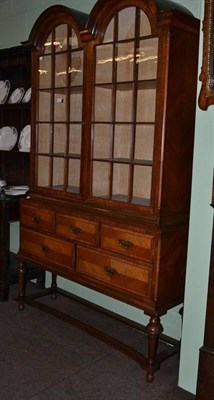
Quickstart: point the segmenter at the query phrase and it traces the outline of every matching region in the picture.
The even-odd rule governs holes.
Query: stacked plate
[[[4,104],[6,102],[10,89],[10,81],[8,80],[1,80],[0,83],[0,104]]]
[[[31,88],[29,88],[25,93],[25,89],[22,87],[18,87],[20,88],[16,88],[11,94],[8,101],[9,104],[14,104],[22,102],[23,103],[27,103],[30,101],[31,97]],[[6,102],[10,91],[11,85],[9,80],[1,80],[0,83],[0,104],[4,104]]]
[[[20,134],[20,136],[18,144],[19,151],[25,152],[29,152],[30,151],[31,141],[31,127],[30,125],[26,125],[23,129]]]
[[[24,186],[6,186],[4,189],[5,194],[11,196],[15,196],[22,195],[26,194],[29,189],[29,188],[30,187],[22,185]]]
[[[6,150],[8,151],[12,149],[15,145],[17,141],[18,135],[18,133],[15,127],[11,126],[5,126],[0,129],[0,150]]]

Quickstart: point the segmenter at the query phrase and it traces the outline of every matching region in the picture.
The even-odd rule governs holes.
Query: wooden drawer
[[[154,236],[150,235],[113,227],[111,226],[103,225],[101,232],[101,247],[113,251],[132,257],[142,260],[152,262],[153,258],[154,246]]]
[[[86,249],[79,247],[77,251],[77,271],[83,274],[101,281],[110,285],[121,289],[127,291],[135,293],[139,295],[148,296],[149,292],[149,286],[150,272],[148,266],[147,268],[140,265],[135,265],[116,258],[113,258],[110,256],[97,251]]]
[[[54,232],[55,230],[55,213],[49,209],[45,209],[31,206],[25,203],[21,203],[20,214],[20,220],[21,224],[33,227],[36,229],[40,229],[49,232]]]
[[[93,245],[96,245],[98,236],[98,224],[92,221],[83,219],[77,217],[59,213],[57,213],[56,218],[56,233],[70,239],[77,241],[82,242]]]
[[[53,238],[49,236],[38,233],[32,230],[24,229],[22,227],[20,238],[20,247],[21,251],[40,258],[45,260],[46,262],[49,261],[52,263],[61,265],[66,268],[72,266],[73,245],[67,242],[57,239]]]

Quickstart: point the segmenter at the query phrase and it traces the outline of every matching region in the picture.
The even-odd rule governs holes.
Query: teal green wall
[[[214,123],[214,107],[205,112],[197,108],[195,138],[191,210],[186,283],[181,353],[179,379],[179,385],[190,392],[195,393],[196,387],[199,350],[203,342],[204,327],[210,252],[212,221],[213,213],[210,206],[212,185],[214,137],[213,133]],[[62,1],[38,0],[0,0],[0,48],[12,47],[27,39],[33,24],[39,15],[48,7],[54,4],[60,4],[89,13],[96,0],[66,0]],[[59,278],[58,284],[64,288],[123,315],[140,322],[146,323],[147,319],[140,310],[119,302],[76,284],[67,281]],[[177,307],[166,314],[162,320],[166,334],[176,338],[180,336],[181,325]],[[177,0],[178,3],[182,4],[191,10],[195,16],[202,19],[203,15],[204,0]],[[11,249],[17,252],[19,244],[18,224],[11,224]],[[199,71],[201,66],[202,40],[200,46]],[[198,92],[200,89],[200,82],[198,82]]]

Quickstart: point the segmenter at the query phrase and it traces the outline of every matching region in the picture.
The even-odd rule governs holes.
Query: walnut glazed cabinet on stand
[[[148,0],[98,0],[89,16],[62,6],[52,6],[38,18],[25,45],[32,48],[32,135],[30,195],[21,202],[21,217],[19,263],[19,308],[24,309],[24,303],[37,303],[25,296],[24,287],[25,265],[32,261],[53,274],[52,297],[57,292],[56,275],[61,276],[141,309],[151,318],[146,330],[148,334],[148,355],[135,358],[147,372],[147,381],[152,381],[163,357],[156,354],[159,336],[163,329],[159,318],[169,309],[183,301],[187,246],[192,166],[196,93],[198,40],[199,22],[187,10],[173,2]]]

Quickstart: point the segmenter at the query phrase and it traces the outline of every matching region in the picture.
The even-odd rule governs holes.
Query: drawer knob
[[[81,232],[81,228],[77,226],[73,225],[72,226],[71,224],[70,229],[74,234],[79,234]]]
[[[127,249],[128,249],[133,246],[133,243],[131,241],[123,239],[119,239],[119,244],[122,248]]]
[[[43,252],[49,251],[47,250],[49,249],[47,245],[43,243],[44,244],[40,244],[40,247]]]
[[[107,274],[111,276],[115,275],[117,273],[116,269],[113,268],[109,266],[105,266],[104,269]]]
[[[41,220],[39,216],[35,215],[33,215],[32,220],[34,222],[38,224],[38,222],[39,224]]]

